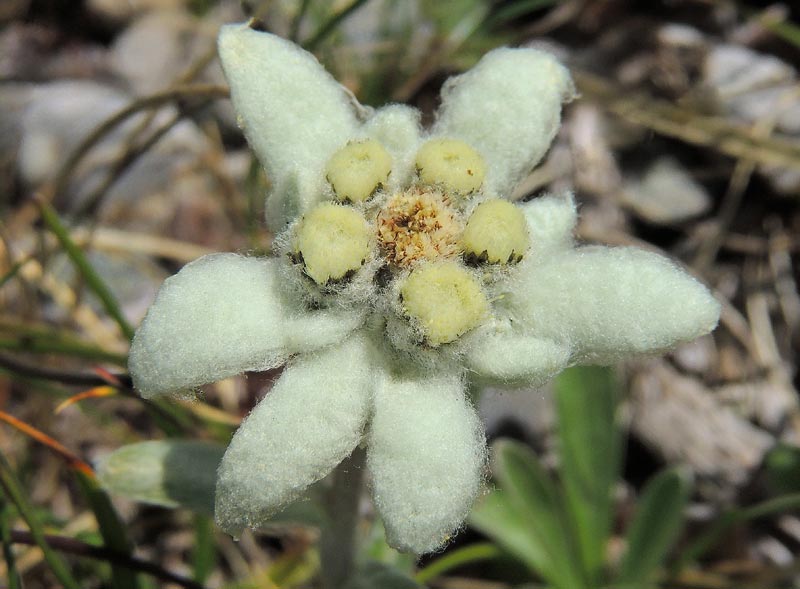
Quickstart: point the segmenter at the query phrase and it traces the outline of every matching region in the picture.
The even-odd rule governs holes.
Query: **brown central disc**
[[[460,253],[459,238],[463,228],[458,215],[448,204],[445,196],[439,191],[421,188],[412,188],[392,196],[378,216],[377,221],[379,242],[386,258],[392,264],[403,267],[407,267],[422,259],[432,261],[456,256]]]

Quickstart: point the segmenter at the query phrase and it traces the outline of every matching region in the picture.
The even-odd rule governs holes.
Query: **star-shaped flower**
[[[275,257],[261,259],[221,253],[197,260],[166,281],[133,342],[130,365],[135,385],[145,397],[179,392],[246,371],[265,370],[289,362],[280,379],[239,428],[219,468],[216,521],[231,533],[261,524],[327,474],[360,444],[366,445],[374,501],[384,521],[391,545],[420,554],[440,547],[461,524],[481,489],[486,456],[484,432],[465,391],[469,383],[529,386],[542,384],[567,366],[579,363],[610,363],[629,355],[660,351],[710,331],[717,324],[719,305],[702,285],[665,258],[633,248],[576,247],[571,239],[577,212],[571,196],[544,196],[518,206],[504,199],[545,153],[559,128],[561,103],[574,95],[568,71],[548,54],[531,49],[500,49],[490,52],[471,71],[447,81],[434,125],[423,132],[415,109],[393,104],[375,111],[362,107],[309,54],[285,40],[238,25],[223,28],[218,45],[240,121],[272,184],[267,203],[268,221],[278,234]]]

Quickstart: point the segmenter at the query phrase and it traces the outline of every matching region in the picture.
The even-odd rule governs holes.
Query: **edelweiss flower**
[[[465,392],[468,384],[538,385],[575,363],[610,363],[627,355],[659,351],[712,330],[720,308],[704,287],[665,258],[632,248],[575,247],[571,238],[577,212],[570,196],[544,196],[518,206],[504,199],[545,153],[559,126],[561,103],[574,95],[568,72],[547,54],[531,49],[498,49],[486,55],[474,69],[447,82],[434,126],[422,132],[416,110],[396,104],[375,111],[361,107],[309,54],[282,39],[241,26],[227,26],[220,35],[220,53],[244,131],[267,170],[272,186],[267,203],[268,220],[278,233],[275,257],[260,259],[225,253],[203,257],[167,280],[134,339],[130,365],[136,387],[144,396],[179,392],[246,371],[265,370],[289,361],[280,379],[237,431],[219,469],[216,512],[218,525],[232,533],[259,525],[329,472],[360,444],[365,444],[374,500],[393,546],[419,553],[437,549],[462,523],[481,488],[486,455],[484,432]]]

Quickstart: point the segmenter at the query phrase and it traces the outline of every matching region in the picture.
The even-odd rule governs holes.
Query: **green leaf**
[[[512,503],[519,518],[526,524],[528,534],[537,539],[541,546],[543,559],[537,568],[538,572],[557,586],[573,588],[585,585],[582,572],[576,565],[577,557],[576,543],[569,528],[559,489],[544,470],[535,454],[525,445],[509,440],[503,440],[495,443],[493,472]]]
[[[209,515],[213,514],[217,468],[225,451],[225,447],[214,443],[184,440],[163,440],[142,442],[124,446],[102,460],[97,469],[99,479],[109,492],[146,503],[168,507],[185,507],[196,512]]]
[[[28,501],[27,496],[6,458],[4,453],[0,452],[0,488],[7,499],[14,504],[20,515],[25,521],[36,544],[41,550],[44,558],[52,573],[64,589],[80,589],[80,585],[71,573],[66,563],[59,554],[50,547],[46,539],[43,527],[37,516],[33,507]]]
[[[362,567],[350,581],[345,584],[344,589],[420,589],[423,587],[396,569],[382,563],[371,561]]]
[[[118,325],[123,335],[129,340],[133,338],[134,330],[126,320],[118,303],[111,291],[94,269],[84,253],[75,243],[53,207],[44,201],[39,201],[42,220],[59,241],[64,250],[83,277],[87,285],[98,298],[109,315]]]
[[[493,544],[487,543],[476,543],[449,551],[442,556],[434,560],[417,573],[415,577],[416,581],[423,584],[440,576],[454,569],[467,565],[482,561],[495,559],[501,556],[500,549]]]
[[[501,490],[494,490],[483,498],[473,509],[469,517],[470,526],[492,539],[509,553],[541,576],[548,578],[552,577],[552,565],[539,538],[531,535],[529,528],[529,523],[520,518],[507,493]]]
[[[108,492],[144,503],[171,508],[181,507],[189,509],[200,515],[213,516],[214,510],[217,468],[226,449],[224,445],[203,441],[170,439],[136,443],[119,448],[99,462],[96,469],[98,478]],[[269,524],[297,524],[319,526],[325,522],[325,516],[317,501],[299,500],[273,516]]]
[[[389,546],[386,540],[386,534],[384,525],[380,518],[376,517],[372,521],[365,539],[360,550],[361,558],[368,560],[380,562],[389,565],[398,570],[409,575],[415,570],[417,557],[413,553],[401,552]]]
[[[582,564],[591,586],[601,584],[605,557],[605,551],[613,519],[613,489],[619,473],[621,458],[621,434],[616,422],[616,389],[612,373],[608,368],[578,367],[563,372],[556,381],[556,397],[559,426],[561,476],[565,491],[567,507],[578,537]]]
[[[658,568],[664,561],[682,528],[684,512],[690,496],[691,488],[690,478],[679,470],[671,469],[658,473],[645,487],[639,500],[636,512],[627,535],[627,552],[622,562],[618,577],[618,583],[625,586],[638,587],[646,586],[652,579]]]
[[[192,557],[193,577],[196,582],[204,584],[216,566],[216,548],[214,540],[214,524],[213,520],[205,515],[199,514],[195,514],[194,519],[194,543],[192,549]]]

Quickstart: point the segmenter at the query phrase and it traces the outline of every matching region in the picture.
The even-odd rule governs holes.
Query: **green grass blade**
[[[800,493],[793,494],[771,499],[748,508],[732,510],[715,519],[714,523],[703,533],[692,542],[681,554],[680,558],[673,568],[673,572],[678,572],[698,559],[710,549],[716,545],[726,531],[735,524],[782,512],[800,509]]]
[[[311,38],[301,44],[307,50],[313,52],[330,34],[334,32],[341,22],[358,9],[367,3],[370,0],[352,0],[348,5],[335,14],[319,28],[317,32],[313,34]]]
[[[62,223],[54,209],[47,202],[39,202],[43,222],[56,237],[73,263],[85,280],[87,285],[99,299],[109,316],[115,321],[126,338],[133,339],[134,331],[125,318],[118,303],[110,290],[95,271],[82,251],[71,238],[67,229]]]
[[[489,28],[506,25],[511,21],[526,15],[532,12],[557,4],[558,0],[520,0],[505,5],[497,10],[486,19],[485,26]]]
[[[0,338],[0,350],[7,350],[17,352],[36,354],[55,354],[113,364],[124,367],[127,363],[127,356],[106,351],[96,347],[74,340],[55,340],[44,337],[39,338],[22,335],[18,337]]]
[[[96,478],[85,472],[75,469],[74,472],[84,496],[96,518],[101,537],[106,548],[127,557],[132,557],[134,546],[128,536],[125,524],[120,520],[119,516],[105,491],[101,488]],[[112,577],[111,584],[114,589],[136,589],[140,586],[136,573],[128,568],[111,562]]]
[[[15,277],[26,263],[32,260],[34,258],[28,258],[21,261],[15,262],[12,266],[0,279],[0,288],[2,288],[7,282]]]
[[[16,558],[12,547],[11,534],[11,521],[10,506],[4,496],[0,496],[0,541],[2,544],[3,555],[6,563],[7,575],[7,585],[8,589],[22,589],[21,580],[16,567]]]
[[[580,367],[565,371],[556,381],[556,400],[559,425],[560,473],[565,492],[567,508],[578,538],[581,560],[591,586],[599,586],[602,580],[606,547],[613,519],[613,488],[618,477],[621,461],[621,434],[616,422],[616,390],[612,373],[608,368]]]
[[[552,568],[549,579],[557,586],[571,589],[584,586],[586,580],[580,567],[576,565],[578,558],[576,542],[570,529],[559,489],[544,470],[535,454],[525,445],[509,440],[503,440],[495,444],[494,473],[521,518],[526,524],[530,535],[537,538]]]
[[[635,515],[627,535],[627,552],[622,562],[618,576],[618,584],[622,586],[639,587],[649,586],[657,570],[663,563],[681,530],[684,519],[684,512],[691,493],[691,483],[689,477],[677,469],[669,469],[658,474],[646,485],[639,500]]]
[[[488,543],[476,543],[457,549],[450,551],[442,557],[438,558],[426,566],[416,574],[415,578],[416,582],[423,584],[452,570],[473,563],[497,558],[503,554],[495,545]]]
[[[201,514],[195,514],[194,519],[194,532],[195,540],[192,552],[193,576],[194,580],[203,585],[216,566],[216,549],[214,539],[214,524],[211,518]]]
[[[6,497],[14,504],[20,514],[26,522],[37,545],[42,551],[44,558],[57,580],[63,585],[64,589],[81,589],[80,585],[72,575],[63,559],[47,543],[44,532],[34,513],[33,507],[29,504],[19,482],[4,455],[0,452],[0,484]]]
[[[311,3],[311,0],[301,0],[301,3],[297,13],[292,21],[289,34],[289,40],[295,43],[298,43],[300,30],[304,19]]]

